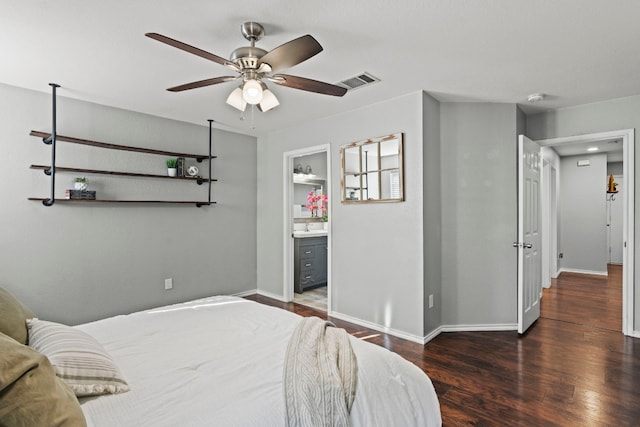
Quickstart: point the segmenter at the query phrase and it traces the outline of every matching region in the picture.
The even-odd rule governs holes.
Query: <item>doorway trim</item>
[[[283,155],[283,211],[283,228],[284,232],[283,239],[283,298],[285,302],[291,302],[294,298],[293,267],[294,269],[294,252],[293,231],[292,227],[293,221],[293,212],[292,208],[294,191],[293,182],[294,158],[320,153],[325,153],[326,157],[326,186],[329,190],[329,198],[327,203],[328,211],[332,212],[331,205],[332,193],[331,176],[332,178],[331,157],[331,144],[324,144],[285,152]],[[327,313],[331,313],[332,289],[331,290],[332,264],[331,225],[332,221],[328,221],[327,250]]]
[[[535,141],[540,145],[550,147],[567,144],[591,142],[607,139],[614,139],[621,138],[623,142],[623,174],[625,178],[623,209],[623,246],[622,305],[622,334],[640,337],[634,330],[634,269],[635,265],[634,246],[635,235],[634,216],[634,183],[635,159],[634,155],[635,129],[624,129],[620,130],[549,139]]]

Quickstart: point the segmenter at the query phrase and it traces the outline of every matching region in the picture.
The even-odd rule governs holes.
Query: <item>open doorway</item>
[[[622,175],[627,185],[621,188],[620,194],[622,213],[622,237],[620,243],[622,270],[622,333],[629,336],[633,331],[634,295],[634,273],[633,269],[634,251],[634,192],[633,188],[634,176],[634,129],[586,135],[537,141],[543,147],[552,148],[561,157],[576,154],[575,150],[584,145],[595,146],[605,147],[616,140],[622,147]],[[549,276],[553,278],[553,274],[563,270],[562,261],[565,242],[560,241],[558,232],[553,232],[550,228],[554,215],[557,220],[558,205],[563,202],[563,192],[559,191],[555,198],[543,193],[543,200],[548,200],[547,209],[543,209],[543,215],[548,216],[543,223],[543,232],[550,236],[548,244],[542,248],[546,253],[545,259],[554,249],[558,252],[555,260],[560,262],[554,271],[550,261],[547,265]],[[562,168],[550,167],[548,177],[552,177],[552,170],[556,169],[555,179],[556,183],[554,188],[559,189],[559,181],[562,177]],[[606,195],[606,176],[603,172],[601,179],[598,184],[603,202]],[[602,217],[606,220],[606,209],[603,204]],[[543,192],[548,191],[550,187],[548,182],[543,188]],[[549,203],[558,202],[554,210]],[[575,158],[576,165],[580,166],[580,160]],[[607,233],[607,229],[597,230],[603,233]],[[602,248],[603,252],[608,251],[607,247]],[[610,260],[610,256],[606,256],[606,260]],[[607,268],[603,268],[606,274]],[[582,165],[587,166],[585,161]]]
[[[331,183],[330,150],[328,144],[289,152],[284,154],[284,196],[286,217],[285,222],[284,274],[284,292],[285,299],[322,311],[330,312],[330,216],[330,195]]]

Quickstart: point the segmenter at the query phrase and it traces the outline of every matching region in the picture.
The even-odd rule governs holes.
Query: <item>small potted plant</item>
[[[167,159],[166,163],[167,167],[168,176],[175,177],[177,174],[177,159],[171,158],[172,159]]]
[[[78,177],[74,179],[74,189],[77,190],[86,191],[88,186],[88,181],[86,177]]]

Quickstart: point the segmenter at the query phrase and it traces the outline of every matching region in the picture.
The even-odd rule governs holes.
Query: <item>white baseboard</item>
[[[596,271],[586,270],[576,269],[566,268],[562,268],[558,271],[561,273],[562,272],[567,272],[583,274],[598,275],[605,276],[609,275],[607,271]]]
[[[508,331],[517,330],[517,324],[480,324],[478,325],[444,325],[440,328],[442,332],[467,332],[490,331]]]
[[[256,293],[259,295],[274,299],[283,302],[288,302],[290,301],[286,301],[282,295],[280,295],[261,290],[257,290],[252,293]]]
[[[411,334],[366,321],[346,315],[333,311],[327,314],[331,317],[371,329],[404,339],[410,341],[421,344],[424,344],[425,342],[423,337]]]
[[[426,344],[430,341],[437,337],[441,332],[443,332],[441,327],[438,327],[433,331],[426,335],[423,339],[423,343]]]
[[[232,294],[232,296],[241,297],[243,297],[254,294],[258,291],[254,289],[254,290],[245,291],[237,293]]]
[[[640,331],[632,331],[628,336],[636,338],[640,338]]]

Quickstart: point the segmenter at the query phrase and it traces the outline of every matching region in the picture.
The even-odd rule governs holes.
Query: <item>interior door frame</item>
[[[329,193],[329,198],[327,204],[328,212],[332,212],[331,204],[332,194],[332,190],[331,179],[332,175],[331,160],[331,144],[324,144],[285,152],[283,155],[283,228],[284,232],[283,241],[283,295],[284,301],[289,302],[293,301],[294,297],[294,282],[293,278],[294,260],[294,245],[292,233],[293,215],[293,204],[294,186],[293,182],[294,158],[325,152],[327,167],[325,185]],[[331,225],[332,220],[328,221],[327,250],[327,313],[331,313],[332,289],[331,290],[332,264]]]
[[[640,336],[634,332],[634,297],[635,291],[634,287],[635,251],[635,224],[634,194],[635,148],[635,129],[624,129],[620,130],[549,139],[535,141],[541,146],[552,147],[565,144],[582,143],[607,139],[614,139],[621,138],[623,142],[623,174],[625,178],[623,209],[623,242],[622,307],[622,334],[632,336]]]
[[[551,227],[550,221],[552,217],[550,214],[552,193],[551,188],[551,171],[553,164],[543,157],[542,160],[543,168],[541,207],[541,214],[542,246],[543,253],[542,260],[542,273],[541,275],[543,288],[549,288],[551,279],[551,256],[553,243],[551,240],[552,233],[550,233]]]

